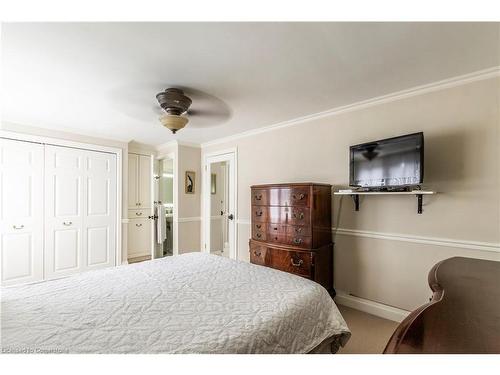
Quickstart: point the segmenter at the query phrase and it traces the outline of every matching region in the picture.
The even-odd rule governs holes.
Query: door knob
[[[234,215],[233,214],[229,214],[228,217],[229,220],[233,220],[234,219]]]

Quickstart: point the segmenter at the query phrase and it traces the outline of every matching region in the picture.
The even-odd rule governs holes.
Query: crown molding
[[[173,146],[181,146],[197,148],[201,148],[201,144],[200,143],[184,141],[177,140],[174,140],[155,146],[156,151],[160,151]]]
[[[400,100],[429,93],[488,79],[500,76],[500,65],[494,67],[438,81],[428,84],[422,85],[388,94],[342,106],[337,107],[324,111],[308,115],[247,131],[233,135],[216,139],[208,142],[201,143],[201,147],[204,148],[215,145],[230,142],[235,140],[276,130],[305,123],[309,121],[320,119],[325,117],[338,115]]]

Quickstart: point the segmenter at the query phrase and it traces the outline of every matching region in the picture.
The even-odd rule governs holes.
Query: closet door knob
[[[23,229],[24,227],[24,225],[16,226],[18,225],[13,225],[13,229],[20,230],[18,229]]]
[[[63,225],[68,226],[72,225],[72,222],[70,221],[68,222],[63,222]]]

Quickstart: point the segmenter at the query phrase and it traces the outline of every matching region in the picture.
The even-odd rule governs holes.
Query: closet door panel
[[[4,139],[0,139],[0,246],[2,285],[7,285],[37,281],[43,279],[43,150],[43,146],[39,144]]]
[[[151,156],[139,155],[139,176],[138,174],[139,181],[139,199],[138,201],[140,204],[138,208],[151,208],[152,171]]]
[[[49,279],[80,272],[82,268],[83,226],[83,216],[86,192],[86,187],[84,183],[84,151],[77,149],[46,145],[45,150],[45,277]]]
[[[116,202],[117,198],[116,189],[116,155],[96,152],[86,152],[87,167],[86,171],[87,191],[85,225],[84,252],[83,256],[84,262],[84,268],[91,269],[114,265],[116,241]]]
[[[128,208],[133,209],[138,208],[139,199],[138,192],[139,189],[138,184],[139,157],[139,156],[135,154],[128,154]]]

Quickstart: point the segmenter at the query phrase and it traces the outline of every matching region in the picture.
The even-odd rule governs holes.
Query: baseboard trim
[[[409,311],[386,305],[381,303],[358,297],[349,294],[343,291],[336,290],[335,302],[340,305],[352,308],[373,315],[386,319],[398,322],[402,321],[411,313]]]

